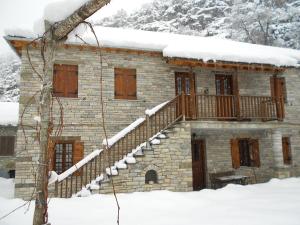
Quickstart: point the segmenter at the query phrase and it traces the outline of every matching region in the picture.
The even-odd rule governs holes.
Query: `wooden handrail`
[[[279,119],[277,115],[278,105],[270,96],[245,96],[237,95],[239,96],[231,95],[196,95],[196,112],[197,116],[196,119],[233,119],[242,120],[255,119],[270,120],[274,120]]]
[[[86,162],[77,170],[72,171],[68,176],[61,180],[55,182],[55,188],[54,193],[56,197],[63,197],[67,198],[80,191],[81,189],[101,175],[105,174],[107,168],[114,166],[115,162],[120,160],[138,146],[148,141],[150,137],[167,128],[182,118],[182,110],[179,110],[182,103],[180,95],[174,98],[153,114],[120,139],[107,148],[103,148],[104,150],[99,153],[99,155]]]

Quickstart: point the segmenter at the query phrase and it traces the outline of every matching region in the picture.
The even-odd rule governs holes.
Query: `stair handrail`
[[[89,184],[93,181],[98,179],[103,179],[102,175],[105,174],[106,169],[114,166],[116,162],[122,159],[122,157],[132,152],[133,149],[142,144],[149,141],[149,139],[156,134],[172,125],[183,117],[183,95],[178,95],[171,100],[163,103],[145,112],[146,117],[142,117],[137,123],[137,120],[135,126],[120,135],[114,141],[108,142],[108,147],[105,146],[106,140],[103,141],[103,149],[97,150],[94,151],[85,157],[77,163],[59,175],[55,175],[54,171],[50,172],[53,180],[49,179],[49,185],[55,183],[55,196],[57,197],[60,191],[60,197],[69,197],[81,190],[81,188]],[[123,131],[131,125],[131,124],[122,130]],[[149,113],[150,110],[153,113]]]

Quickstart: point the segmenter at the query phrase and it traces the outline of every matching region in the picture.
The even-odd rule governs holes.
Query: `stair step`
[[[156,138],[154,139],[150,142],[152,145],[158,145],[162,142],[158,139]]]
[[[144,156],[144,153],[142,147],[141,149],[137,151],[134,153],[133,152],[134,157],[139,157]]]
[[[158,139],[168,139],[169,137],[165,134],[162,133],[160,134],[155,138]]]

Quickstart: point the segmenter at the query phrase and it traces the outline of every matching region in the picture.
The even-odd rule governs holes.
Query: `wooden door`
[[[186,118],[191,118],[195,117],[196,106],[195,103],[195,79],[194,74],[186,72],[176,72],[175,75],[175,88],[176,96],[183,93],[185,96],[185,106]],[[182,108],[181,104],[178,110],[181,112],[181,106]]]
[[[206,179],[205,152],[205,144],[204,140],[192,140],[192,162],[193,182],[193,188],[194,190],[198,190],[202,189],[206,187]]]
[[[271,88],[271,95],[274,100],[275,102],[276,100],[277,117],[279,120],[283,120],[285,115],[284,104],[285,99],[286,95],[286,89],[285,78],[273,76],[273,77],[270,78]]]
[[[229,119],[235,116],[234,99],[233,93],[234,95],[233,82],[232,75],[221,75],[219,74],[215,76],[216,95],[216,103],[215,101],[216,107],[216,114],[217,118],[224,119],[228,118]]]

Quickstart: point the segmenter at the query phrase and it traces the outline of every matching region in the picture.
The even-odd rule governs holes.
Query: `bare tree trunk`
[[[48,32],[46,36],[45,48],[44,57],[44,62],[43,75],[44,73],[43,82],[43,86],[40,98],[40,110],[41,115],[40,134],[40,146],[38,166],[38,170],[36,184],[36,194],[35,209],[34,214],[33,225],[39,225],[46,224],[48,215],[47,214],[48,182],[48,146],[50,135],[50,111],[52,88],[52,80],[53,66],[55,50],[55,42],[52,38],[51,32]],[[46,24],[45,27],[50,26]]]
[[[92,15],[101,8],[109,3],[110,3],[111,0],[91,0],[85,4],[78,9],[71,15],[64,20],[59,22],[55,27],[55,29],[53,33],[53,37],[56,41],[57,40],[63,39],[67,35],[76,27],[83,21]]]
[[[51,127],[50,120],[50,108],[52,88],[53,66],[56,42],[63,39],[78,25],[101,8],[110,2],[110,0],[91,0],[78,9],[71,15],[64,20],[57,23],[50,30],[50,25],[45,22],[46,30],[49,30],[46,35],[46,47],[44,52],[42,52],[42,57],[44,54],[44,68],[43,87],[40,100],[41,119],[40,130],[40,147],[38,167],[36,190],[37,191],[36,198],[33,225],[42,225],[46,223],[48,218],[47,211],[48,185],[48,150],[49,136]]]

